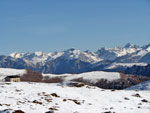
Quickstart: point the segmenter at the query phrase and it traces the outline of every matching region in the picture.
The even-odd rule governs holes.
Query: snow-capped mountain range
[[[68,59],[66,60],[80,59],[81,61],[88,62],[92,63],[100,61],[100,59],[96,53],[88,51],[82,52],[79,50],[73,48],[60,52],[49,53],[47,54],[41,51],[40,52],[28,53],[22,53],[16,52],[9,55],[13,58],[18,58],[22,59],[27,62],[34,63],[32,64],[42,63],[44,65],[47,61],[51,61],[56,59],[59,58]]]
[[[97,49],[99,50],[95,52],[87,51],[81,51],[77,49],[72,48],[61,52],[47,53],[42,52],[26,53],[15,52],[10,54],[9,56],[0,56],[0,67],[17,68],[22,69],[26,68],[45,73],[58,73],[56,74],[63,73],[77,73],[89,71],[94,70],[106,70],[119,71],[131,66],[136,65],[140,65],[144,66],[150,63],[150,44],[143,46],[134,45],[129,43],[124,46],[125,47],[107,48],[103,48]]]

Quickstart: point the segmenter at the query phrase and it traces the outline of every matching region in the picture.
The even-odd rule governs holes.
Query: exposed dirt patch
[[[140,101],[147,103],[148,103],[148,100],[144,99]]]
[[[57,98],[61,97],[56,94],[57,93],[52,93],[51,96],[55,97],[59,97]]]
[[[131,100],[129,98],[126,97],[123,99],[127,100]]]
[[[141,98],[140,94],[137,93],[133,95],[132,96]]]
[[[50,107],[49,110],[56,111],[57,111],[59,107],[57,106],[52,106],[54,107]]]
[[[12,113],[26,113],[21,110],[16,110]]]
[[[31,103],[40,104],[41,106],[42,102],[40,102],[36,100],[35,100]]]

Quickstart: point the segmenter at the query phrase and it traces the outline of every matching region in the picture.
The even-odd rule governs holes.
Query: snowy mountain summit
[[[129,66],[138,65],[144,65],[150,63],[150,44],[142,46],[135,45],[130,43],[129,43],[124,46],[125,47],[105,48],[101,48],[96,51],[97,52],[92,52],[88,50],[86,51],[81,51],[77,49],[73,48],[68,49],[60,52],[48,53],[41,52],[27,53],[23,53],[17,52],[10,54],[11,59],[13,58],[13,59],[14,64],[9,67],[18,68],[18,62],[14,60],[16,59],[16,60],[20,59],[22,69],[25,68],[33,69],[33,70],[46,73],[77,73],[84,72],[92,70],[99,70],[112,69],[113,66],[113,70],[123,69]],[[8,67],[10,66],[5,66],[5,62],[0,61],[0,67]],[[2,56],[1,60],[6,60],[7,58],[10,59],[10,58],[7,57],[3,58]],[[63,72],[62,68],[63,66],[64,70]],[[67,67],[69,70],[71,71],[67,71]]]
[[[71,59],[69,60],[75,59],[79,59],[83,61],[90,62],[96,62],[100,61],[100,60],[96,54],[92,52],[90,53],[85,52],[81,52],[80,50],[73,48],[60,52],[50,53],[47,54],[43,52],[26,53],[21,53],[17,52],[10,54],[11,57],[16,58],[20,58],[25,60],[26,61],[36,63],[42,62],[46,62],[47,60],[50,61],[58,58]]]

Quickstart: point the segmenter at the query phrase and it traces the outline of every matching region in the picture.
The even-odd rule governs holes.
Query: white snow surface
[[[0,82],[2,80],[7,76],[20,75],[20,76],[26,73],[26,70],[24,69],[19,69],[21,70],[17,69],[5,68],[0,68]]]
[[[55,108],[54,113],[102,113],[110,111],[112,112],[119,113],[150,113],[150,91],[143,91],[123,90],[117,90],[113,91],[109,90],[105,90],[95,87],[88,87],[86,86],[78,88],[74,87],[62,86],[58,84],[35,83],[27,83],[21,82],[19,83],[0,83],[0,111],[7,109],[17,110],[21,110],[25,112],[26,113],[44,113],[51,110],[49,109],[51,108]],[[60,97],[55,97],[50,94],[55,93]],[[132,96],[138,93],[141,97],[138,97]],[[144,99],[148,100],[148,102],[142,102],[143,98]],[[80,104],[77,104],[72,100],[76,100]],[[128,97],[128,100],[124,99]],[[37,103],[35,102],[40,102],[41,104]],[[10,113],[12,113],[11,110]]]
[[[146,81],[146,82],[141,83],[134,86],[132,86],[129,88],[126,89],[129,90],[150,90],[150,81]]]
[[[38,52],[31,53],[27,53],[15,52],[10,54],[11,57],[15,58],[19,58],[23,59],[26,63],[30,64],[34,64],[41,63],[43,66],[46,61],[50,56],[47,56],[49,55],[41,51]]]
[[[92,83],[95,83],[99,81],[97,80],[104,79],[105,79],[109,81],[113,81],[119,79],[120,79],[120,73],[116,72],[110,72],[96,71],[92,71],[94,72],[89,72],[78,74],[62,74],[58,75],[54,74],[44,74],[42,75],[46,77],[47,76],[52,78],[55,77],[64,77],[64,78],[65,81],[69,81],[74,79],[83,78],[83,80],[86,80]]]
[[[135,52],[141,50],[141,48],[136,48],[132,47],[128,48],[123,48],[117,47],[115,48],[100,48],[97,52],[98,55],[99,53],[100,58],[107,60],[114,60],[118,57],[124,56],[128,54],[137,53]]]

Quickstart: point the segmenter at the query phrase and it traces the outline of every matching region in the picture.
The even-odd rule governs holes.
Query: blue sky
[[[44,51],[45,52],[61,51],[72,47],[77,48],[83,51],[88,49],[92,51],[96,51],[99,47],[108,47],[123,46],[129,42],[136,44],[142,45],[150,43],[150,0],[0,0],[0,54],[8,54],[15,51],[24,52]]]

